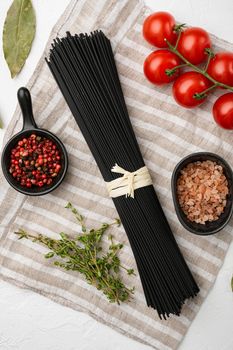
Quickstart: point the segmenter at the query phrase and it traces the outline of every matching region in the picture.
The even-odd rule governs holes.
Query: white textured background
[[[129,339],[92,319],[86,315],[58,305],[39,295],[26,290],[22,290],[0,281],[0,350],[128,350],[146,350],[148,347]],[[233,272],[233,243],[227,255],[226,259],[213,288],[200,310],[181,345],[179,350],[233,350],[233,294],[230,289],[230,279]],[[25,85],[32,74],[37,62],[41,55],[51,30],[70,0],[33,0],[37,18],[37,31],[32,50],[25,66],[18,78],[11,80],[8,70],[3,58],[2,50],[0,48],[0,115],[6,127],[14,111],[16,104],[16,93],[18,88]],[[186,22],[192,25],[201,26],[220,37],[233,42],[233,0],[227,0],[146,0],[146,4],[155,10],[166,10],[171,12],[179,22]],[[3,22],[8,8],[12,0],[0,0],[0,32],[2,33]],[[0,145],[5,131],[0,130]],[[232,132],[228,136],[233,138]]]

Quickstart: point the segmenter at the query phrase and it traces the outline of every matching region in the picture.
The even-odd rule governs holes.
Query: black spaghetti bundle
[[[81,130],[103,176],[106,183],[123,176],[111,171],[112,167],[116,164],[129,172],[134,172],[145,166],[128,114],[115,63],[110,41],[101,31],[95,31],[89,35],[83,34],[72,36],[69,32],[65,38],[54,40],[47,63],[73,115]],[[170,314],[180,315],[182,305],[187,298],[193,297],[198,293],[199,289],[179,249],[156,195],[153,185],[147,185],[135,190],[134,198],[123,195],[113,198],[114,203],[126,232],[137,264],[147,304],[156,309],[160,317],[166,318]]]

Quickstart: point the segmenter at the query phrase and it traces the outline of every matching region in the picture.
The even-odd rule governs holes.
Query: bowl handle
[[[32,108],[32,104],[31,97],[30,93],[28,89],[24,87],[20,87],[17,94],[19,104],[22,112],[23,118],[23,126],[22,130],[31,129],[37,128],[37,126],[34,119]]]

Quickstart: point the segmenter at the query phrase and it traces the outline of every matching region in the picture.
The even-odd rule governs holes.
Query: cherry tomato
[[[231,52],[219,52],[212,58],[209,64],[207,71],[210,76],[219,82],[223,83],[227,85],[233,86],[233,53]]]
[[[179,58],[173,53],[168,50],[159,50],[152,52],[146,59],[144,63],[144,73],[148,80],[154,84],[160,85],[163,84],[168,83],[175,80],[179,74],[179,69],[177,69],[175,73],[171,76],[166,75],[165,71],[167,70],[165,69],[171,69],[177,66],[181,63]]]
[[[201,28],[196,27],[192,27],[185,30],[181,33],[181,36],[177,47],[179,52],[189,61],[193,64],[197,65],[201,63],[207,58],[207,53],[206,55],[205,49],[211,47],[211,41],[209,36],[207,32]]]
[[[219,97],[214,104],[213,109],[213,115],[216,122],[219,125],[223,128],[233,130],[233,93],[231,92],[230,92]]]
[[[175,24],[175,20],[173,16],[167,12],[155,12],[146,18],[143,25],[143,35],[145,39],[146,40],[151,44],[155,46],[160,48],[164,48],[168,46],[167,45],[164,39],[166,39],[173,44],[175,43],[177,36],[177,35],[174,31]]]
[[[208,79],[206,77],[199,73],[192,71],[183,74],[179,77],[177,79],[174,83],[173,86],[173,95],[177,103],[184,107],[189,108],[195,107],[195,106],[199,105],[205,101],[205,98],[200,99],[196,99],[194,96],[195,93],[200,93],[210,87],[210,83]]]

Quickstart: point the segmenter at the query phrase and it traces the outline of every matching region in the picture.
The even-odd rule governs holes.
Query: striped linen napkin
[[[218,153],[231,163],[232,153],[232,143],[225,137],[226,133],[214,124],[210,112],[212,104],[216,96],[212,95],[202,107],[190,111],[177,106],[171,96],[171,85],[157,89],[145,80],[142,70],[144,58],[153,49],[142,39],[141,28],[143,20],[149,11],[140,0],[72,0],[53,30],[44,53],[28,85],[32,95],[35,117],[38,125],[51,131],[59,136],[66,146],[69,154],[70,164],[67,177],[61,186],[51,194],[42,197],[32,198],[24,196],[11,189],[1,175],[0,184],[0,277],[19,286],[33,290],[69,307],[86,312],[98,320],[135,339],[151,346],[156,349],[168,350],[177,348],[213,284],[220,268],[231,240],[232,221],[223,231],[211,237],[198,237],[186,231],[178,222],[172,202],[170,185],[171,173],[175,165],[183,156],[196,151],[210,151]],[[134,301],[120,306],[109,304],[101,293],[84,281],[77,273],[60,270],[44,259],[45,248],[28,240],[18,240],[13,231],[23,228],[33,233],[42,233],[52,236],[61,231],[72,233],[80,229],[64,206],[68,201],[72,202],[87,219],[87,225],[95,225],[116,217],[116,211],[111,200],[108,196],[103,179],[77,125],[44,61],[53,38],[58,35],[63,36],[68,29],[72,33],[89,31],[101,28],[111,40],[129,113],[144,159],[149,170],[162,205],[183,254],[201,289],[199,296],[184,305],[181,317],[171,317],[166,321],[160,321],[155,310],[147,308],[139,278],[130,278],[129,285],[135,284],[136,289]],[[116,238],[127,243],[122,253],[122,260],[127,265],[135,267],[135,262],[123,228],[114,228],[113,233]],[[6,133],[5,141],[22,127],[22,119],[18,106]],[[218,49],[233,50],[233,45],[213,37],[213,41]]]

